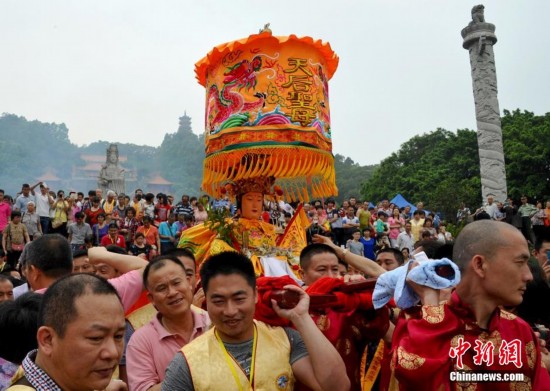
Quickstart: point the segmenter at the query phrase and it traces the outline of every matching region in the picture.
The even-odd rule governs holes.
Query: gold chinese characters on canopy
[[[218,196],[225,185],[240,180],[261,177],[273,177],[276,184],[281,187],[287,200],[304,200],[337,194],[332,151],[328,82],[338,66],[338,58],[327,43],[307,37],[275,37],[268,30],[244,39],[227,43],[216,47],[204,58],[196,64],[196,73],[199,83],[206,88],[206,156],[204,164],[203,190],[214,196]]]

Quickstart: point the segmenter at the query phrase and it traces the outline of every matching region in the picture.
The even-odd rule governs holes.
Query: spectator
[[[348,240],[346,244],[346,248],[352,253],[357,255],[364,256],[364,252],[365,252],[364,246],[360,239],[361,239],[361,234],[358,228],[352,233],[352,239]]]
[[[145,242],[145,236],[143,232],[137,232],[135,236],[134,242],[130,245],[128,250],[128,254],[141,257],[146,260],[151,260],[151,256],[152,246]]]
[[[51,220],[49,215],[50,209],[54,203],[54,198],[49,195],[49,189],[45,183],[40,183],[40,193],[35,195],[36,211],[40,219],[41,229],[42,234],[48,234],[50,229],[51,224]]]
[[[177,226],[174,222],[174,213],[169,213],[167,221],[161,222],[159,227],[158,232],[160,239],[160,247],[161,254],[166,254],[167,252],[175,247],[177,240],[176,241],[177,231]]]
[[[126,215],[123,219],[119,220],[120,224],[120,232],[124,237],[126,243],[128,247],[133,243],[135,234],[139,225],[136,216],[136,210],[132,207],[128,207],[126,210]]]
[[[123,220],[125,219],[128,206],[126,204],[125,194],[122,193],[117,196],[117,202],[115,208],[114,208],[112,217],[114,221],[116,221],[119,226],[120,226]]]
[[[414,243],[415,243],[414,239],[412,235],[411,228],[412,227],[411,222],[406,222],[404,226],[405,230],[399,234],[398,238],[397,239],[397,248],[401,250],[405,249],[406,247],[409,251],[411,254],[414,249]]]
[[[119,247],[122,249],[126,250],[126,244],[123,236],[119,234],[118,226],[115,222],[111,222],[108,227],[108,234],[103,237],[100,242],[101,246],[106,247],[110,245],[114,245]]]
[[[22,185],[22,190],[20,195],[16,198],[15,205],[15,210],[25,213],[27,210],[27,205],[29,201],[35,201],[34,192],[34,188],[40,184],[38,183],[31,187],[26,183]]]
[[[423,232],[428,232],[430,233],[430,237],[431,239],[435,239],[437,238],[437,234],[436,230],[433,226],[433,220],[430,218],[426,218],[423,225]]]
[[[158,202],[155,207],[155,221],[157,225],[168,220],[168,217],[171,212],[172,208],[172,207],[168,202],[167,196],[164,194],[159,194]]]
[[[360,242],[363,244],[364,250],[363,256],[368,259],[373,260],[375,259],[375,245],[376,241],[375,240],[371,235],[371,231],[368,227],[363,230],[363,237],[360,238]]]
[[[9,301],[14,300],[13,291],[14,287],[13,284],[10,279],[6,275],[2,274],[0,274],[0,304],[6,301]],[[1,322],[0,326],[2,326]],[[1,354],[0,357],[2,357]]]
[[[142,209],[143,217],[148,216],[151,220],[151,222],[153,222],[155,218],[155,207],[154,200],[155,196],[151,193],[147,193],[144,197],[144,201],[142,205]]]
[[[182,214],[186,214],[192,216],[193,216],[194,213],[193,208],[189,201],[189,196],[185,194],[181,197],[181,202],[178,203],[175,208],[174,213],[177,215]]]
[[[17,211],[13,211],[11,214],[11,221],[4,230],[2,240],[2,247],[5,254],[7,254],[7,261],[11,268],[15,269],[20,256],[26,243],[31,242],[25,225],[21,223],[21,212]]]
[[[413,213],[413,219],[410,221],[411,225],[411,232],[414,242],[420,241],[420,237],[421,233],[424,223],[425,219],[421,218],[421,214],[419,210],[415,210]]]
[[[35,210],[35,205],[34,201],[29,201],[27,204],[27,212],[23,213],[22,216],[21,222],[26,226],[29,237],[31,241],[41,236],[42,234],[42,230],[40,222],[40,218]]]
[[[97,217],[102,213],[104,218],[105,216],[105,212],[99,205],[99,201],[100,203],[99,197],[96,196],[92,198],[92,204],[91,208],[87,209],[86,210],[85,215],[86,213],[86,222],[92,227],[98,223],[98,221]]]
[[[64,198],[64,192],[60,189],[57,194],[57,197],[52,206],[53,215],[52,224],[52,233],[60,234],[66,237],[67,235],[67,226],[68,218],[69,206],[68,202]]]
[[[11,378],[16,374],[17,369],[22,362],[28,352],[37,348],[36,334],[38,329],[38,319],[39,311],[43,296],[36,293],[27,293],[14,300],[12,299],[7,302],[0,305],[0,329],[3,331],[0,334],[0,389],[3,390],[7,389],[11,382]],[[0,275],[0,286],[2,280]]]
[[[4,194],[4,190],[0,189],[0,243],[2,240],[3,232],[8,224],[10,219],[11,213],[12,212],[11,207],[5,198]]]
[[[538,211],[536,207],[528,202],[528,198],[526,195],[522,195],[520,201],[521,199],[521,205],[518,210],[518,214],[522,217],[522,225],[521,230],[526,240],[533,244],[535,243],[535,236],[532,229],[531,217],[533,217]]]
[[[364,201],[358,208],[356,213],[356,217],[358,217],[360,225],[359,226],[360,231],[362,232],[367,228],[371,228],[370,222],[371,218],[371,214],[369,210],[369,201]]]
[[[81,250],[85,248],[86,239],[93,236],[92,230],[89,224],[84,222],[84,213],[78,211],[75,215],[76,222],[69,225],[68,230],[68,240],[70,244],[73,254],[78,250]]]
[[[355,212],[354,207],[348,206],[346,210],[346,215],[342,219],[342,224],[344,231],[344,238],[345,242],[349,239],[351,239],[352,234],[355,230],[359,228],[359,219],[355,216]]]
[[[151,253],[151,257],[155,257],[161,248],[160,243],[160,237],[158,231],[156,227],[152,225],[152,219],[147,214],[143,218],[143,226],[138,227],[137,232],[138,233],[140,232],[144,234],[145,240],[152,248]]]
[[[203,223],[207,220],[208,216],[208,214],[206,210],[205,211],[205,206],[201,203],[197,203],[197,209],[194,213],[194,224],[197,225]]]
[[[378,212],[378,218],[375,224],[375,229],[377,245],[378,249],[384,248],[391,247],[391,245],[388,237],[389,231],[389,224],[387,223],[388,215],[382,210]]]
[[[390,243],[392,248],[398,248],[397,239],[399,235],[403,229],[405,224],[405,220],[400,216],[399,208],[394,206],[393,210],[392,215],[388,217],[388,224],[390,229],[389,234]]]
[[[92,229],[94,240],[93,239],[94,246],[100,246],[102,238],[108,234],[108,226],[106,222],[106,217],[104,213],[99,213],[97,216],[97,224],[96,224],[91,227]]]

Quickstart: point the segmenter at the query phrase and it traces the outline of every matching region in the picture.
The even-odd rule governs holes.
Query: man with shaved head
[[[506,223],[489,220],[480,220],[465,226],[457,238],[453,250],[453,261],[458,265],[461,272],[461,280],[448,301],[440,304],[440,291],[407,281],[421,300],[421,305],[406,310],[394,332],[392,345],[394,374],[400,385],[400,390],[438,389],[455,390],[466,384],[475,384],[475,390],[550,389],[550,376],[541,362],[543,355],[537,338],[527,323],[501,308],[517,306],[522,302],[527,283],[533,278],[528,266],[529,250],[527,243],[520,231]],[[487,374],[501,377],[499,382],[482,381]],[[504,377],[512,373],[519,376],[513,381]]]

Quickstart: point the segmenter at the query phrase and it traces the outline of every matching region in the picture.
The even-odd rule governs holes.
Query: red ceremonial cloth
[[[288,327],[292,325],[289,320],[279,317],[272,308],[270,297],[273,290],[280,290],[287,285],[293,285],[298,286],[296,282],[289,276],[282,276],[280,277],[259,277],[256,281],[258,292],[258,300],[254,317],[256,319],[273,326],[284,326]]]

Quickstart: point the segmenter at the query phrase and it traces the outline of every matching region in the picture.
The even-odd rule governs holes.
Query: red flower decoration
[[[295,270],[299,270],[300,268],[300,266],[298,265],[292,265],[292,269]]]
[[[227,191],[226,188],[221,188],[220,191],[221,194],[224,195],[228,192]]]
[[[275,186],[274,189],[275,194],[279,196],[282,196],[283,195],[283,191],[281,187],[279,186]]]

